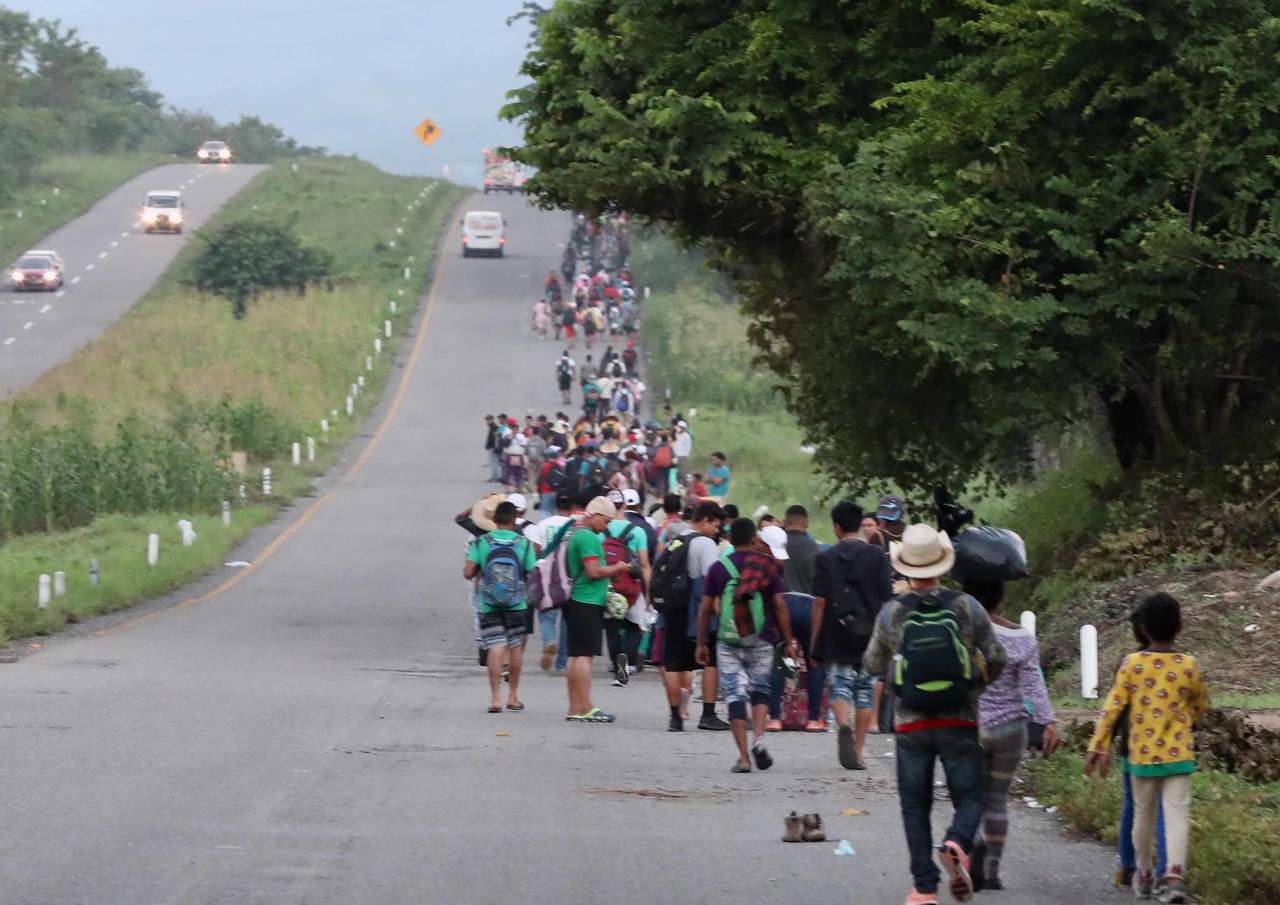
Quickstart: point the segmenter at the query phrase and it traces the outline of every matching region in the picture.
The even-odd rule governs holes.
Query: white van
[[[145,233],[151,233],[156,231],[182,233],[185,216],[185,207],[181,192],[176,190],[150,191],[145,197],[141,217]]]
[[[503,257],[506,242],[505,231],[505,221],[500,213],[489,211],[468,211],[462,219],[462,257],[470,257],[474,255]]]

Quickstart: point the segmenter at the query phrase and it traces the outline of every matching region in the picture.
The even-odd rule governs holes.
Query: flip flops
[[[581,714],[571,714],[566,716],[566,721],[593,723],[612,723],[616,719],[614,715],[603,711],[598,707]]]

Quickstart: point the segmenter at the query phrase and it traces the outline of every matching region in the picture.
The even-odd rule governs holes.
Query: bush
[[[248,301],[267,291],[284,290],[304,293],[308,287],[325,281],[330,275],[332,257],[323,250],[305,247],[291,227],[264,221],[242,221],[230,223],[212,232],[200,234],[205,246],[193,264],[191,282],[197,290],[219,295],[232,301],[234,318],[241,319],[246,315]]]

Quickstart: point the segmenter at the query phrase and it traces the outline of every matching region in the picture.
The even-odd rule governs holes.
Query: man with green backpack
[[[954,809],[953,821],[935,855],[950,877],[950,891],[955,901],[966,902],[973,896],[973,883],[969,874],[970,852],[984,809],[985,766],[978,731],[978,699],[983,688],[1000,675],[1007,657],[984,607],[970,596],[943,588],[939,582],[955,563],[955,552],[949,536],[923,523],[906,527],[901,540],[890,545],[893,570],[907,578],[912,589],[881,609],[863,659],[863,671],[874,676],[889,673],[896,697],[896,763],[899,795],[914,884],[906,905],[936,905],[940,871],[935,863],[930,814],[933,802],[935,762],[941,760]]]
[[[772,691],[772,676],[775,660],[775,647],[781,639],[786,657],[799,658],[801,649],[792,636],[779,559],[786,559],[785,547],[776,551],[758,542],[755,524],[750,518],[738,518],[730,526],[731,551],[726,551],[710,569],[704,583],[698,622],[696,661],[705,667],[712,662],[707,638],[712,614],[718,615],[716,662],[718,666],[720,690],[728,706],[731,729],[740,754],[731,772],[750,773],[753,758],[757,769],[766,770],[774,763],[763,743]],[[753,740],[749,749],[747,737],[748,704],[751,710]]]

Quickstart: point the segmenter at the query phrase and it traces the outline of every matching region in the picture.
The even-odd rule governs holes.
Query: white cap
[[[526,498],[522,494],[516,493],[506,496],[506,502],[508,502],[515,506],[518,511],[523,511],[527,510],[528,506]]]
[[[786,548],[787,542],[787,536],[784,529],[776,525],[769,525],[760,531],[760,536],[768,545],[775,559],[782,561],[790,558]]]
[[[641,501],[639,494],[635,489],[629,488],[622,490],[624,505],[631,506],[640,505]]]

